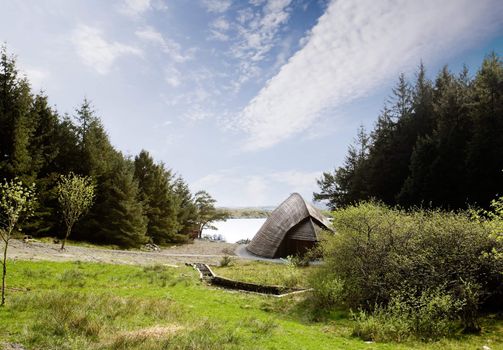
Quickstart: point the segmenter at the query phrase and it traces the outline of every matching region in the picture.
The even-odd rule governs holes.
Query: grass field
[[[224,267],[216,267],[212,268],[217,275],[246,282],[258,283],[268,285],[280,285],[290,287],[308,287],[308,282],[307,278],[309,273],[317,267],[313,266],[302,268],[297,268],[284,264],[277,264],[259,261],[250,261],[235,259],[231,258],[231,265]]]
[[[195,271],[187,267],[174,268],[161,266],[144,267],[74,262],[70,263],[11,261],[9,265],[7,304],[0,311],[0,341],[24,344],[27,349],[411,349],[481,349],[485,344],[492,349],[503,349],[503,322],[486,321],[484,331],[481,336],[465,336],[433,343],[366,343],[351,336],[352,322],[344,312],[334,312],[327,321],[317,322],[312,320],[301,295],[281,298],[221,290],[209,287],[200,282]],[[218,269],[218,274],[255,281],[280,282],[279,276],[290,272],[289,267],[282,265],[269,266],[263,263],[249,263]]]

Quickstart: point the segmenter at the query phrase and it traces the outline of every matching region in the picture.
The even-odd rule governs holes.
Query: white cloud
[[[247,150],[263,149],[289,138],[310,127],[324,112],[365,94],[384,82],[396,77],[398,73],[416,65],[420,59],[443,59],[454,51],[466,48],[501,25],[503,3],[495,0],[445,0],[409,1],[340,0],[332,2],[306,39],[306,43],[261,90],[242,111],[237,119],[238,126],[250,135],[244,146]],[[274,7],[280,13],[262,20],[273,28],[288,17],[284,12],[285,1],[277,3]],[[261,40],[254,42],[253,31],[247,35],[249,47],[265,45]],[[264,52],[257,47],[257,56]]]
[[[135,34],[137,37],[145,41],[149,41],[160,45],[164,45],[165,42],[163,37],[161,33],[157,31],[152,27],[148,26],[146,26],[141,29],[136,31]]]
[[[123,14],[133,17],[136,17],[142,14],[151,8],[151,0],[124,0],[124,2],[121,7],[120,9]]]
[[[123,0],[118,9],[120,13],[132,18],[133,19],[138,19],[142,17],[146,13],[151,10],[163,11],[167,11],[169,7],[165,4],[165,0]]]
[[[38,68],[29,67],[25,67],[21,66],[21,71],[26,77],[30,83],[30,84],[34,90],[42,90],[44,89],[44,85],[47,81],[50,76],[51,75],[49,71]]]
[[[222,13],[228,10],[232,4],[232,0],[202,0],[202,3],[204,7],[208,10],[208,12],[218,13]]]
[[[236,90],[245,82],[257,76],[258,63],[262,61],[276,44],[278,39],[278,34],[281,27],[286,24],[290,16],[290,6],[293,0],[267,0],[260,9],[254,10],[249,8],[239,11],[236,24],[238,35],[237,42],[231,47],[232,56],[240,61],[239,71],[240,75],[236,83]],[[261,5],[258,1],[255,5]]]
[[[170,67],[165,68],[164,73],[166,82],[173,87],[177,87],[180,86],[181,82],[181,74],[179,70],[172,66],[168,66]]]
[[[114,62],[121,56],[133,55],[140,56],[142,55],[142,51],[135,47],[117,42],[110,42],[104,39],[102,33],[99,29],[83,25],[79,25],[73,32],[72,39],[77,53],[83,63],[94,69],[101,74],[107,74],[110,70]]]
[[[267,0],[251,0],[248,2],[254,6],[259,6],[265,2]]]
[[[211,117],[213,116],[213,114],[204,109],[200,106],[196,105],[192,107],[189,107],[186,111],[182,116],[182,119],[190,123],[198,122]]]
[[[230,29],[230,24],[224,17],[220,17],[210,23],[210,26],[211,38],[214,39],[221,41],[225,41],[229,40],[229,36],[226,32]]]
[[[150,42],[157,45],[174,61],[179,63],[187,61],[193,59],[194,49],[189,49],[184,52],[180,44],[174,40],[169,38],[165,38],[161,33],[157,31],[151,26],[147,26],[136,31],[135,34],[137,37],[145,41]]]
[[[230,26],[229,22],[223,17],[219,17],[214,21],[212,23],[212,27],[216,29],[223,30],[228,30]]]
[[[203,177],[191,184],[191,188],[197,190],[203,188],[209,191],[213,196],[219,200],[218,205],[223,206],[257,206],[276,205],[285,199],[291,193],[298,192],[309,202],[312,198],[312,193],[317,190],[316,180],[321,174],[321,172],[304,172],[295,170],[278,172],[269,172],[265,171],[260,174],[253,173],[243,176],[241,172],[236,169],[227,169],[215,173],[209,174]]]

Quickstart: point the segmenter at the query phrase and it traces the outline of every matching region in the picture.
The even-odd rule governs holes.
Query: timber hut
[[[319,234],[322,230],[329,230],[330,223],[317,208],[304,200],[301,195],[297,193],[293,193],[281,204],[273,211],[246,248],[250,252],[255,255],[268,258],[276,258],[285,257],[289,255],[301,255],[314,246],[318,240]]]

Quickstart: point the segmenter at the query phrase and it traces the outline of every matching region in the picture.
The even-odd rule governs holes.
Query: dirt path
[[[60,244],[56,244],[36,242],[30,242],[26,243],[20,240],[12,240],[9,245],[8,258],[12,259],[40,261],[40,260],[53,261],[79,261],[124,264],[148,265],[155,264],[174,264],[178,265],[186,263],[196,263],[217,264],[224,255],[233,255],[238,245],[229,243],[205,241],[196,240],[195,243],[165,248],[157,252],[131,251],[83,247],[68,245],[65,251],[59,251]]]

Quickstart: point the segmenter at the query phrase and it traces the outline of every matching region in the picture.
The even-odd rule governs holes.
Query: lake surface
[[[203,229],[203,236],[209,236],[220,235],[224,238],[226,242],[234,243],[242,239],[252,239],[257,232],[265,221],[267,218],[257,218],[255,219],[229,219],[224,222],[222,221],[216,222],[212,224],[218,229],[214,230]]]

